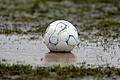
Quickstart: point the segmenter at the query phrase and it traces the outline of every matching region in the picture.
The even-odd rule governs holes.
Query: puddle
[[[76,56],[72,53],[52,53],[50,52],[45,55],[45,59],[44,59],[46,67],[48,65],[57,65],[61,64],[62,66],[67,65],[72,65],[76,62],[75,57]]]
[[[83,62],[87,64],[97,65],[101,65],[110,64],[111,66],[120,67],[120,53],[119,42],[114,40],[112,43],[108,44],[103,44],[103,42],[97,41],[97,42],[93,40],[92,41],[88,40],[81,41],[79,45],[80,46],[75,47],[71,53],[50,53],[46,46],[43,42],[43,38],[39,35],[0,35],[0,61],[4,63],[15,64],[29,64],[34,66],[38,65],[41,66],[49,66],[59,64],[63,66],[66,65],[73,65],[78,66],[82,64]],[[110,42],[109,40],[108,42]]]

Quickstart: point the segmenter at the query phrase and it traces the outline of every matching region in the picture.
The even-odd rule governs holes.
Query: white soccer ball
[[[64,52],[62,51],[68,52],[72,50],[78,43],[79,42],[78,35],[76,28],[69,22],[64,20],[58,20],[53,22],[52,22],[47,29],[44,36],[44,41],[47,46],[50,50],[51,51],[59,51]]]

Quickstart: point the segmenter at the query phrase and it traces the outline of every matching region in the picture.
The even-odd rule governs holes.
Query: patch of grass
[[[14,34],[14,33],[18,34],[22,34],[35,33],[44,33],[46,29],[48,26],[49,25],[45,25],[41,26],[36,26],[36,28],[35,29],[31,29],[27,31],[23,31],[20,29],[15,28],[13,29],[4,28],[0,30],[0,34]]]
[[[0,30],[0,34],[7,34],[18,33],[19,34],[23,32],[19,29],[15,29],[11,30],[6,28],[7,29],[2,29]]]
[[[87,68],[83,65],[80,67],[72,66],[74,65],[62,67],[59,65],[48,67],[39,67],[33,68],[32,66],[28,65],[17,65],[19,64],[10,65],[2,64],[1,62],[0,67],[0,76],[1,78],[5,76],[7,73],[6,79],[8,75],[9,76],[18,75],[20,76],[22,75],[26,75],[26,76],[26,78],[32,78],[29,80],[34,79],[32,80],[37,80],[39,78],[43,79],[44,78],[52,79],[51,78],[51,73],[55,73],[57,75],[55,76],[54,77],[54,78],[58,79],[63,78],[61,79],[66,80],[68,78],[77,78],[77,77],[81,78],[86,76],[101,77],[107,76],[108,77],[119,76],[120,74],[120,68],[108,67],[110,66],[102,67],[101,66],[94,68]],[[23,80],[25,80],[25,77],[24,79],[25,76],[23,76],[20,78]],[[53,78],[53,74],[52,76]]]
[[[98,29],[100,31],[106,31],[110,30],[114,32],[119,32],[120,24],[120,23],[115,21],[109,20],[104,20],[104,19],[98,22],[100,23],[97,24],[88,24],[84,27],[83,31],[92,31],[94,27],[95,28]]]
[[[10,74],[14,75],[12,74],[30,74],[32,71],[32,66],[28,65],[24,66],[25,65],[21,65],[15,64],[17,65],[8,66],[8,68],[10,71],[14,71]]]
[[[46,29],[48,26],[49,25],[45,25],[41,26],[38,26],[36,29],[27,31],[27,32],[32,33],[44,33]]]
[[[77,3],[108,3],[119,4],[120,2],[119,0],[71,0],[72,2]]]
[[[18,17],[12,16],[12,20],[15,22],[20,22],[18,21],[25,22],[34,22],[38,21],[38,18],[34,18],[30,16],[24,16]]]
[[[98,25],[100,30],[108,30],[117,31],[118,32],[120,27],[120,23],[118,22],[113,21],[109,20],[104,20],[100,22],[99,25]]]

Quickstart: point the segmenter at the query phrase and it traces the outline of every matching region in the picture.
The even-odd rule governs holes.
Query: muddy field
[[[103,41],[102,40],[102,36],[101,39],[96,39],[100,41],[92,40],[87,40],[81,41],[77,47],[75,47],[71,53],[55,53],[49,52],[49,50],[46,46],[43,41],[44,41],[42,37],[42,36],[35,34],[37,35],[12,35],[6,35],[2,34],[1,36],[0,34],[0,60],[5,63],[16,64],[14,63],[21,64],[29,64],[34,66],[38,65],[43,66],[48,66],[57,64],[61,64],[63,66],[72,64],[73,65],[78,66],[82,63],[90,64],[98,66],[99,65],[104,65],[109,64],[112,66],[120,67],[120,50],[118,46],[119,42],[117,41],[113,41],[109,40],[108,43],[106,43]]]
[[[47,80],[61,80],[61,78],[68,80],[119,80],[120,69],[120,1],[118,0],[62,0],[10,0],[0,0],[0,63],[1,61],[0,70],[0,80],[42,80],[40,79]],[[60,20],[60,19],[69,21],[77,28],[80,42],[73,50],[71,53],[57,53],[57,54],[49,52],[43,41],[43,36],[46,29],[50,23],[56,20]],[[34,68],[39,65],[39,70],[35,69],[31,69],[30,64]],[[52,69],[54,69],[52,72],[50,66],[54,66],[52,65],[57,65]],[[69,65],[73,65],[72,69]],[[14,66],[13,64],[20,64]],[[28,66],[22,66],[24,65],[30,65]],[[80,67],[84,65],[84,68]],[[66,73],[64,75],[64,69]],[[9,65],[9,68],[6,66]],[[65,68],[60,67],[66,67]]]

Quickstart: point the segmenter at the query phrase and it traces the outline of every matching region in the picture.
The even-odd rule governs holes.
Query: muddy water
[[[0,61],[4,63],[15,64],[29,64],[35,66],[37,65],[42,66],[48,66],[52,65],[61,64],[62,66],[67,65],[72,65],[70,64],[77,66],[81,65],[83,63],[95,65],[102,65],[109,64],[112,66],[120,67],[120,53],[119,42],[114,40],[112,43],[108,44],[103,44],[103,42],[97,41],[97,42],[93,40],[92,41],[88,40],[81,41],[79,45],[75,48],[73,50],[71,53],[53,53],[49,52],[49,50],[45,45],[43,42],[43,38],[41,36],[37,35],[0,35]]]

